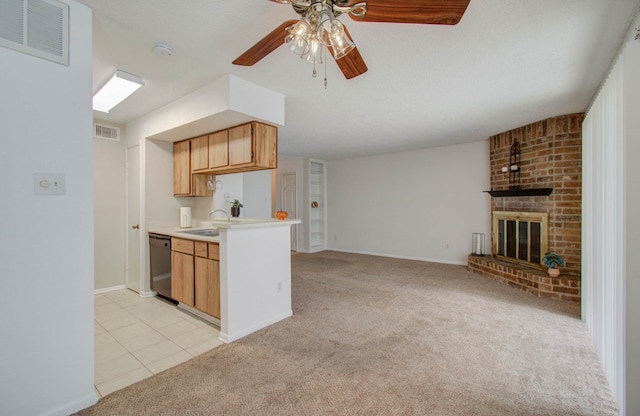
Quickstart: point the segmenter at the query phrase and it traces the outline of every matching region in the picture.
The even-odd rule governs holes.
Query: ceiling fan
[[[314,77],[316,63],[322,63],[322,46],[326,47],[347,79],[357,77],[368,70],[348,31],[336,17],[346,13],[354,21],[369,22],[431,24],[456,25],[465,12],[470,0],[368,0],[364,1],[344,0],[269,0],[276,3],[289,4],[302,18],[298,20],[287,20],[233,61],[235,65],[252,66],[285,43],[291,51],[314,64]]]

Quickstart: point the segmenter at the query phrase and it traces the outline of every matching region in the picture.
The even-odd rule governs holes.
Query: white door
[[[288,212],[288,218],[297,218],[296,189],[296,173],[284,173],[281,177],[281,210]],[[291,225],[291,250],[296,251],[298,250],[297,241],[297,225]]]
[[[127,149],[127,159],[126,163],[127,175],[127,248],[126,271],[126,287],[140,293],[141,288],[140,281],[140,229],[139,225],[140,213],[140,185],[139,158],[140,150],[138,145]]]

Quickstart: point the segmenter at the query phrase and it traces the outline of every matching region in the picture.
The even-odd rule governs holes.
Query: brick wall
[[[509,174],[501,172],[502,167],[509,166],[510,146],[517,140],[521,144],[521,188],[554,188],[550,196],[521,197],[492,197],[491,209],[501,211],[549,212],[549,249],[565,258],[566,266],[561,272],[579,277],[581,256],[581,157],[582,153],[581,138],[581,130],[584,113],[556,117],[541,121],[490,137],[490,177],[492,190],[509,190]]]

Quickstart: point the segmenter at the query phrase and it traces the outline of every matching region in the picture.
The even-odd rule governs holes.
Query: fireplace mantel
[[[554,188],[532,188],[530,189],[504,190],[498,190],[482,191],[489,193],[493,197],[511,197],[534,196],[547,196],[551,194]]]

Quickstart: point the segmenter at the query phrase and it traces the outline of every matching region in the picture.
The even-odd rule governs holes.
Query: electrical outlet
[[[277,293],[281,293],[282,291],[282,282],[278,281],[280,282],[277,282]]]
[[[224,196],[225,202],[231,202],[231,198],[230,193],[225,193]]]

